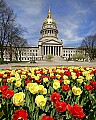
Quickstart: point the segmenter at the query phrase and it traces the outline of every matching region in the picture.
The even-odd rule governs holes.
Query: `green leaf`
[[[0,110],[0,120],[3,116],[4,114],[3,110],[2,113]]]

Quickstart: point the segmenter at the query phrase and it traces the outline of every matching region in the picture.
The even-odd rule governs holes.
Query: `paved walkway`
[[[12,67],[13,69],[17,68],[28,67],[35,67],[40,66],[38,67],[45,66],[81,66],[92,67],[96,67],[96,62],[81,62],[67,61],[56,61],[52,62],[42,61],[38,61],[35,63],[27,63],[29,62],[23,63],[12,63],[0,65],[0,69],[6,69]]]

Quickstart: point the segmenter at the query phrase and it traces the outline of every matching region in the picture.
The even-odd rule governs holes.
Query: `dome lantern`
[[[55,21],[51,16],[51,13],[50,8],[49,6],[48,14],[47,18],[44,20],[43,24],[56,24]]]

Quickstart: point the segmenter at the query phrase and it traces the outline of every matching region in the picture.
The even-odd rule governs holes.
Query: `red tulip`
[[[3,74],[0,74],[0,78],[4,77],[3,76]]]
[[[29,82],[30,83],[32,82],[30,80],[26,80],[25,83],[26,86]]]
[[[8,90],[9,87],[6,85],[4,85],[0,87],[0,91],[3,92],[7,90]]]
[[[8,99],[12,98],[14,94],[14,91],[12,90],[7,90],[2,93],[2,97]]]
[[[67,106],[66,102],[61,102],[58,101],[55,103],[55,107],[57,111],[61,112],[65,112],[66,110],[66,106]]]
[[[42,120],[54,120],[52,117],[44,115],[41,119]]]
[[[96,81],[90,81],[90,85],[92,85],[92,87],[96,88]]]
[[[7,79],[3,79],[2,82],[5,83],[7,82]]]
[[[13,116],[13,120],[20,120],[18,119],[23,120],[27,120],[28,118],[28,114],[25,110],[21,109],[23,110],[16,110]]]
[[[86,83],[85,88],[86,90],[90,91],[94,89],[92,86],[93,85],[87,84]]]
[[[85,115],[83,112],[83,111],[82,107],[81,107],[76,104],[73,105],[75,106],[71,106],[69,103],[68,105],[68,109],[69,113],[74,117],[72,118],[77,118],[81,119],[86,116]]]
[[[63,91],[69,91],[70,89],[69,85],[63,85],[62,88]]]
[[[50,97],[51,102],[55,102],[59,100],[60,98],[60,94],[55,92],[53,92]]]

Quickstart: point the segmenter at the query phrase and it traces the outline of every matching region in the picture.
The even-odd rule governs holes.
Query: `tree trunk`
[[[4,56],[4,51],[2,46],[1,49],[1,61],[4,61],[3,54]]]
[[[10,63],[12,60],[12,44],[10,44]]]

